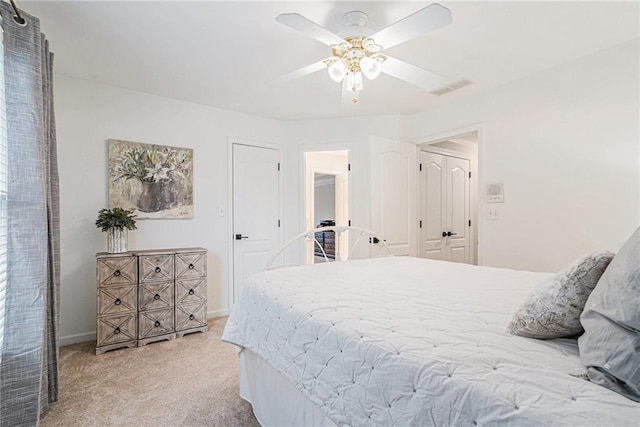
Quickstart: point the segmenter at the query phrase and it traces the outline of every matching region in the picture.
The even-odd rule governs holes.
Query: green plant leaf
[[[115,207],[111,209],[101,209],[98,214],[98,217],[95,224],[101,231],[105,232],[115,228],[118,229],[124,229],[133,230],[137,229],[134,212],[133,210],[129,210],[118,207]]]

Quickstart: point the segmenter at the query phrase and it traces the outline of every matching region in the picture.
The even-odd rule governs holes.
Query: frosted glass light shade
[[[380,73],[382,69],[382,64],[377,60],[373,58],[365,56],[360,61],[360,67],[362,71],[368,79],[372,80],[376,78]]]
[[[363,80],[361,72],[351,72],[346,75],[347,83],[347,89],[352,92],[360,92],[363,88]]]
[[[363,88],[363,82],[362,73],[360,72],[356,72],[354,76],[354,80],[355,84],[354,83],[355,88],[355,92],[358,92],[362,90]]]
[[[347,73],[348,69],[348,65],[344,59],[339,59],[330,66],[328,67],[328,71],[330,78],[336,82],[341,82],[344,78]]]

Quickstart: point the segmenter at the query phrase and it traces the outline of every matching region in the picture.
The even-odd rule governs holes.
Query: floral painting
[[[108,140],[109,176],[109,204],[111,208],[116,207],[134,210],[138,218],[193,218],[193,149],[147,144],[118,140]]]

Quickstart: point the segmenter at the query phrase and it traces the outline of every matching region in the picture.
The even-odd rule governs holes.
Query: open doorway
[[[349,197],[348,186],[348,150],[334,150],[332,151],[311,151],[305,153],[305,183],[306,191],[305,204],[306,230],[329,226],[348,226],[348,204]],[[344,259],[348,251],[348,235],[344,232],[340,239],[336,239],[333,231],[325,231],[316,234],[317,243],[311,240],[307,242],[305,250],[305,260],[307,264],[322,262],[326,261],[325,257],[331,261],[337,258]]]
[[[442,140],[431,141],[420,145],[420,205],[419,209],[420,223],[420,257],[473,264],[478,264],[477,242],[478,238],[477,180],[478,174],[478,131],[473,131]]]

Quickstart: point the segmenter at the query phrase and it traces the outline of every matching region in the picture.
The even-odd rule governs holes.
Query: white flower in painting
[[[169,147],[158,148],[154,147],[150,148],[137,147],[128,147],[116,156],[116,163],[111,172],[111,179],[115,182],[121,180],[137,179],[141,182],[159,182],[186,181],[191,174],[192,166],[192,160],[186,151],[179,151]]]
[[[146,177],[145,175],[145,180],[153,182],[169,181],[171,179],[169,175],[171,169],[163,166],[161,162],[157,162],[153,167],[147,167],[145,168],[147,172]]]

